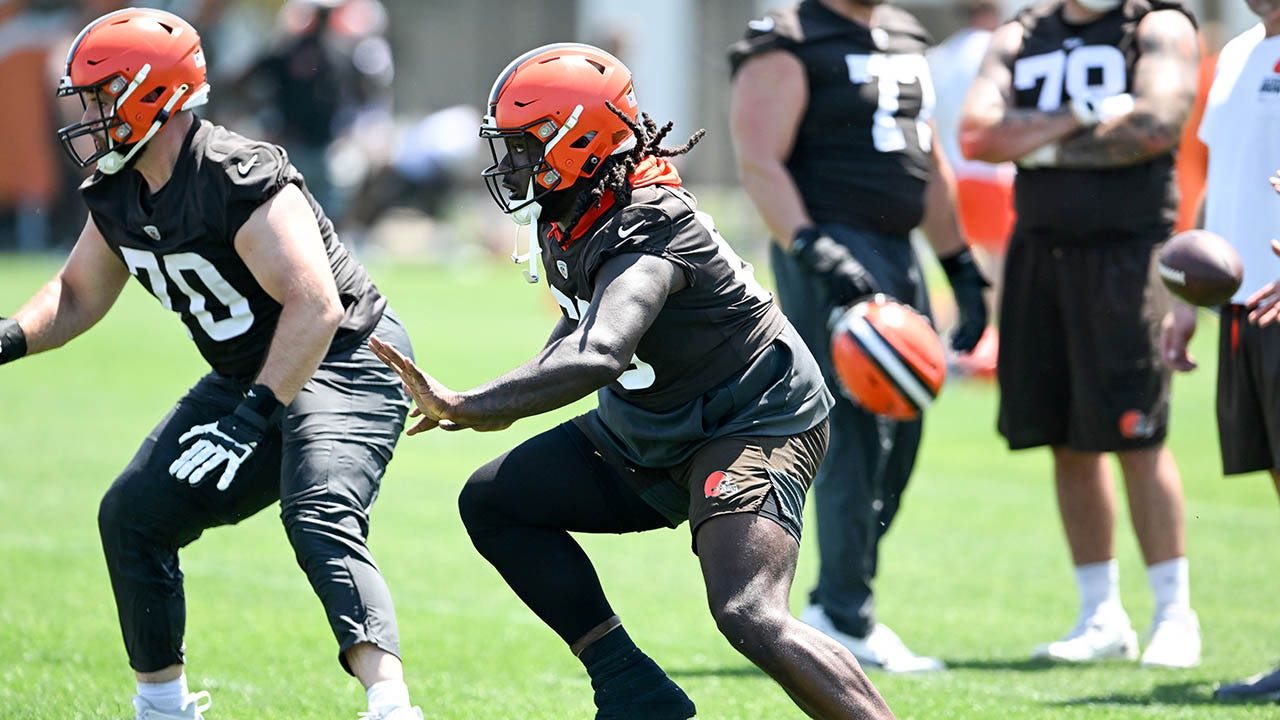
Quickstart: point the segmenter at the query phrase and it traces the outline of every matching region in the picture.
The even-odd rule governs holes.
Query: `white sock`
[[[1154,597],[1157,616],[1166,608],[1173,607],[1190,608],[1189,581],[1189,564],[1184,556],[1150,565],[1147,569],[1149,584]]]
[[[389,709],[411,706],[407,685],[403,681],[393,680],[387,680],[376,683],[369,687],[367,691],[368,705],[371,713],[375,713]]]
[[[188,687],[185,673],[174,680],[160,683],[137,683],[137,693],[153,707],[160,710],[181,709],[188,695]]]
[[[1107,561],[1075,566],[1075,575],[1081,602],[1081,620],[1095,616],[1101,609],[1114,610],[1123,613],[1119,592],[1118,577],[1119,573],[1118,562],[1114,558]]]

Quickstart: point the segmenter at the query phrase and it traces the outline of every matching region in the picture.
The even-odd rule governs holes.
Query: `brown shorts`
[[[1005,267],[997,377],[1001,388],[998,427],[1012,449],[1051,445],[1098,453],[1153,447],[1164,440],[1167,428],[1170,373],[1159,357],[1159,328],[1171,301],[1154,268],[1158,245],[1136,244],[1087,246],[1055,245],[1051,239],[1013,236]]]
[[[1223,471],[1227,475],[1247,473],[1280,468],[1280,326],[1261,327],[1247,321],[1247,311],[1241,304],[1223,307],[1220,325],[1217,403],[1217,416]]]
[[[802,534],[804,504],[807,491],[825,455],[829,437],[827,420],[799,435],[775,437],[763,436],[731,436],[711,440],[683,463],[670,468],[650,468],[634,466],[593,442],[607,463],[613,467],[643,499],[664,515],[674,527],[689,520],[695,554],[697,532],[702,523],[715,516],[739,513],[754,513],[774,521],[798,542]],[[574,422],[590,440],[591,435],[581,422]]]

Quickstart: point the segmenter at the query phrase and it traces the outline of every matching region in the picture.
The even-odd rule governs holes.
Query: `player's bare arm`
[[[595,295],[577,326],[568,335],[553,342],[526,363],[485,384],[463,392],[452,391],[422,371],[409,360],[382,343],[372,339],[369,346],[403,378],[422,418],[409,432],[410,436],[437,427],[448,430],[470,428],[480,430],[501,429],[522,418],[561,408],[613,382],[627,369],[642,336],[654,321],[669,295],[682,289],[686,281],[675,264],[654,256],[630,253],[608,260],[597,274]]]
[[[739,178],[776,242],[784,249],[788,249],[797,229],[813,224],[785,163],[791,153],[799,125],[808,103],[808,90],[804,67],[800,60],[789,52],[778,50],[748,59],[735,75],[731,91],[730,117],[732,137],[736,151]]]
[[[1139,24],[1136,36],[1143,53],[1135,65],[1133,90],[1134,106],[1131,112],[1066,139],[1061,143],[1058,155],[1058,166],[1072,168],[1108,168],[1137,164],[1170,151],[1179,143],[1182,128],[1194,105],[1198,79],[1199,43],[1193,23],[1182,13],[1171,9],[1149,13]]]
[[[925,211],[922,227],[936,255],[941,258],[953,255],[967,248],[967,243],[961,233],[956,208],[956,179],[950,165],[941,149],[941,143],[935,142],[932,147],[931,153],[933,168],[926,190],[925,201]]]
[[[996,30],[977,76],[966,97],[960,123],[959,136],[961,149],[966,158],[993,163],[1016,160],[1033,151],[1078,131],[1082,125],[1067,106],[1047,112],[1036,109],[1020,109],[1015,107],[1012,69],[1014,61],[1022,47],[1022,27],[1017,23],[1007,23]]]
[[[26,338],[27,355],[57,348],[84,332],[101,320],[113,305],[130,276],[126,266],[112,253],[91,217],[87,221],[63,268],[14,314],[13,319],[19,323]]]
[[[573,331],[574,325],[570,320],[562,315],[557,322],[552,331],[547,341],[544,345],[544,349],[548,347],[566,336]]]
[[[267,357],[255,382],[268,386],[282,404],[288,405],[314,373],[325,355],[344,313],[315,216],[303,194],[296,186],[288,185],[256,210],[235,236],[235,247],[257,281],[282,307]]]

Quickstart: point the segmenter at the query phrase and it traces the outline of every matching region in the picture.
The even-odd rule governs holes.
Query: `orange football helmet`
[[[833,324],[831,350],[834,367],[847,395],[870,412],[901,420],[915,419],[935,399],[943,384],[947,372],[943,345],[927,319],[910,307],[891,300],[883,295],[877,295],[844,311]]]
[[[592,177],[607,156],[634,148],[635,138],[627,124],[605,105],[609,102],[635,122],[638,110],[630,71],[620,60],[599,48],[579,43],[556,43],[531,50],[512,61],[497,78],[489,94],[487,111],[479,135],[489,140],[494,162],[482,174],[497,205],[521,225],[536,221],[540,209],[535,203],[557,188],[568,188],[580,179]],[[533,153],[513,153],[511,148],[525,145],[535,149]],[[527,189],[524,197],[511,197],[515,193]]]
[[[78,96],[86,112],[91,102],[97,107],[97,116],[86,113],[86,117],[57,131],[64,150],[78,166],[85,167],[96,161],[100,172],[111,174],[119,170],[166,124],[175,110],[187,110],[207,103],[209,89],[200,38],[194,27],[176,15],[161,10],[129,8],[98,17],[81,31],[68,50],[64,74],[57,90],[58,97]],[[85,155],[72,142],[85,136],[94,138],[95,149]]]

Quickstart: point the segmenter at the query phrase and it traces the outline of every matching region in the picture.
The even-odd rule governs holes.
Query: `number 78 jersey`
[[[1106,97],[1133,92],[1134,72],[1143,51],[1137,39],[1137,27],[1148,13],[1160,10],[1175,10],[1189,14],[1181,3],[1170,0],[1125,0],[1120,7],[1083,26],[1068,23],[1063,16],[1063,0],[1047,0],[1022,10],[1014,20],[1023,27],[1023,44],[1011,67],[1015,107],[1052,112],[1069,105],[1077,97]],[[1095,242],[1099,236],[1120,241],[1152,237],[1166,238],[1176,212],[1176,185],[1173,180],[1173,151],[1138,165],[1092,170],[1046,169],[1020,170],[1014,183],[1019,232],[1032,235],[1073,236],[1084,242]]]
[[[260,286],[235,249],[234,237],[252,213],[289,183],[303,187],[302,178],[278,146],[250,140],[198,119],[188,134],[169,182],[153,195],[140,174],[128,168],[114,175],[93,174],[80,188],[93,221],[111,249],[141,284],[167,309],[179,314],[203,357],[215,371],[234,379],[249,380],[260,370],[273,336],[281,306]],[[338,240],[329,219],[303,188],[312,206],[345,313],[329,349],[346,349],[363,340],[380,318],[386,303],[361,267]]]

